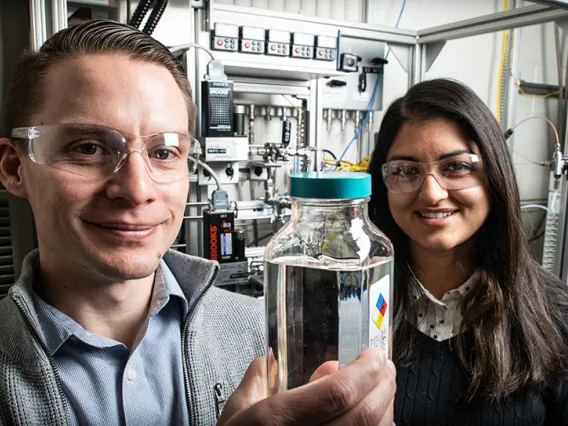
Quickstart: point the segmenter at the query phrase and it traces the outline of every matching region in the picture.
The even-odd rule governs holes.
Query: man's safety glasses
[[[155,182],[166,183],[183,179],[195,172],[201,151],[199,143],[188,133],[165,132],[141,136],[125,135],[113,129],[98,125],[84,124],[59,124],[17,128],[13,129],[11,135],[12,139],[22,139],[28,141],[27,147],[29,156],[34,162],[96,180],[107,179],[124,165],[129,155],[137,153],[143,157],[149,175]]]
[[[484,172],[481,158],[478,154],[462,153],[430,163],[424,163],[415,161],[401,160],[392,160],[382,165],[382,174],[383,180],[388,190],[397,193],[406,193],[413,192],[419,189],[428,175],[432,175],[443,188],[450,190],[456,190],[469,188],[482,185],[484,181]]]

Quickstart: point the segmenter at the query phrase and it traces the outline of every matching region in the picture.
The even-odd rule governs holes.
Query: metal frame
[[[561,190],[561,197],[559,217],[558,228],[558,234],[556,256],[555,264],[557,273],[565,283],[568,279],[568,257],[567,259],[568,246],[568,182],[564,181]],[[564,144],[564,155],[568,155],[568,132],[566,133]],[[568,120],[568,114],[566,119]],[[567,179],[564,176],[563,179]]]
[[[529,0],[535,3],[539,3],[552,6],[560,7],[564,7],[568,8],[568,0]]]
[[[52,33],[54,34],[59,31],[67,27],[67,13],[68,9],[66,0],[52,0],[52,4],[51,13],[53,22],[52,25]]]
[[[445,25],[425,29],[417,31],[417,40],[420,59],[417,65],[418,81],[424,80],[426,73],[430,68],[442,49],[446,41],[505,30],[555,21],[561,22],[568,18],[568,11],[549,6],[535,5],[482,16]]]
[[[38,50],[47,39],[47,31],[46,27],[47,23],[45,5],[45,0],[30,0],[29,4],[30,10],[30,26],[31,30],[30,39],[30,47],[35,50]]]
[[[244,14],[250,19],[257,17],[264,19],[274,18],[285,19],[295,22],[302,23],[309,23],[313,27],[313,32],[335,36],[338,28],[342,28],[342,34],[350,37],[412,45],[416,43],[416,31],[404,29],[360,23],[349,22],[306,16],[298,14],[271,11],[245,7],[221,4],[209,2],[208,7],[209,14],[216,19],[226,16],[234,16],[240,14]],[[209,30],[212,30],[212,24],[217,21],[209,20]]]
[[[450,24],[423,29],[418,31],[418,44],[426,44],[434,42],[445,41],[521,27],[554,21],[568,16],[568,11],[560,10],[556,8],[548,6],[534,5],[478,17],[471,19],[460,21]]]

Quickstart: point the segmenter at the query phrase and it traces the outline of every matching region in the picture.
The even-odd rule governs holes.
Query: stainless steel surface
[[[96,6],[109,7],[109,0],[74,0],[67,2],[81,5],[90,6]]]
[[[31,36],[30,45],[33,50],[38,50],[47,38],[47,20],[45,4],[45,0],[30,0],[30,22]]]
[[[53,23],[52,26],[52,32],[53,34],[67,27],[67,0],[52,0],[52,6],[51,10]]]
[[[350,37],[405,44],[415,44],[416,31],[404,29],[373,25],[354,22],[340,21],[309,16],[254,8],[250,8],[209,2],[210,22],[238,22],[240,17],[246,18],[247,25],[252,25],[256,22],[265,22],[261,27],[287,30],[293,32],[307,32],[318,35],[327,35],[337,37],[337,30],[340,29],[342,34]],[[287,25],[280,28],[279,23]]]
[[[215,57],[223,62],[227,75],[233,75],[266,78],[288,79],[292,80],[305,81],[315,77],[345,76],[345,73],[335,70],[335,62],[317,61],[309,61],[304,59],[278,56],[254,55],[243,53],[220,51],[215,51]]]
[[[568,8],[568,0],[529,0],[534,3],[538,3],[551,6]]]
[[[312,34],[337,39],[339,29],[347,44],[351,39],[355,42],[371,41],[372,42],[389,41],[405,44],[415,45],[416,39],[416,31],[393,29],[363,24],[358,24],[322,19],[287,13],[280,13],[259,9],[225,5],[209,2],[208,16],[205,22],[207,26],[202,29],[199,40],[200,44],[210,45],[210,31],[216,23],[246,24],[270,29]],[[216,52],[219,59],[223,61],[227,74],[234,75],[247,75],[255,77],[277,78],[289,80],[301,80],[305,81],[323,76],[340,76],[347,77],[346,73],[337,70],[336,61],[320,61],[301,58],[282,57],[229,52]]]
[[[568,16],[568,10],[560,9],[548,6],[535,5],[478,17],[449,24],[425,29],[418,31],[418,43],[423,44],[462,38],[504,30],[543,23],[560,19]]]
[[[437,57],[438,57],[446,43],[446,41],[439,41],[437,42],[431,42],[426,45],[426,53],[424,67],[425,72],[428,72]]]
[[[563,181],[561,187],[561,196],[560,209],[558,217],[558,224],[557,228],[558,232],[556,255],[556,262],[558,274],[564,282],[568,282],[568,200],[568,183],[566,180],[567,176],[562,176]],[[568,155],[568,131],[565,136],[564,147],[564,155]]]
[[[409,87],[423,80],[425,76],[423,64],[423,51],[427,45],[417,44],[413,46],[413,50],[412,55],[413,57],[412,72],[409,73],[409,77],[408,79],[409,83]]]
[[[231,80],[234,82],[233,89],[234,93],[260,94],[275,95],[300,96],[304,97],[309,96],[310,91],[309,86],[309,82],[301,81],[291,81],[271,79],[250,78],[250,77],[231,76]]]
[[[412,56],[411,54],[412,50],[412,46],[406,44],[388,43],[388,47],[393,55],[397,60],[403,69],[407,73],[411,70]]]
[[[553,185],[553,177],[551,171],[550,175],[548,197],[542,204],[546,205],[551,211],[546,213],[545,224],[544,239],[543,244],[541,265],[547,270],[560,276],[562,260],[558,252],[561,248],[562,242],[562,236],[559,231],[560,221],[561,204],[562,192],[566,183],[564,179],[560,182],[561,186],[558,190],[554,190]]]
[[[557,19],[555,22],[560,26],[566,35],[568,35],[568,17],[564,17],[564,18]]]
[[[199,82],[205,72],[205,65],[209,59],[205,53],[199,49],[193,49],[184,55],[185,68],[187,71],[188,79],[193,91],[194,103],[200,106],[201,96]],[[185,229],[186,253],[200,256],[202,248],[202,231],[201,224],[197,221],[192,220],[185,223]],[[183,24],[190,28],[190,34],[187,43],[196,43],[200,30],[197,23],[204,9],[191,9],[188,20]],[[195,181],[190,184],[188,198],[188,202],[207,202],[206,187],[204,192],[201,187],[197,183],[197,176],[193,174]],[[187,215],[192,216],[200,214],[201,208],[189,206],[187,209]],[[194,135],[200,135],[200,120],[198,119],[195,124]]]
[[[191,7],[195,9],[199,9],[206,8],[207,4],[207,0],[192,0],[191,3]]]
[[[378,75],[373,73],[367,73],[366,78],[367,82],[365,91],[361,92],[359,88],[359,82],[360,74],[353,72],[345,75],[337,79],[345,82],[346,86],[330,86],[324,83],[323,88],[323,96],[320,102],[322,108],[329,108],[337,110],[343,110],[341,109],[364,111],[368,109]],[[340,48],[342,53],[351,53],[360,57],[361,61],[358,63],[359,71],[362,71],[363,67],[376,67],[371,61],[375,58],[384,58],[386,53],[386,47],[385,43],[376,41],[356,39],[349,37],[341,37],[341,43]],[[373,110],[382,110],[382,97],[384,80],[381,78]]]
[[[568,282],[568,261],[567,250],[566,250],[568,242],[567,224],[566,222],[568,218],[567,212],[568,198],[568,185],[562,185],[561,196],[561,209],[559,214],[557,230],[559,238],[557,239],[556,260],[556,265],[558,265],[557,273],[564,282]]]

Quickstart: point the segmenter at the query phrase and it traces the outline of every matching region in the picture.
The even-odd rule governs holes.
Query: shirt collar
[[[154,288],[150,311],[150,316],[157,314],[168,302],[171,296],[179,298],[181,302],[183,311],[183,317],[184,319],[189,310],[189,304],[178,282],[164,260],[162,260],[156,272]]]
[[[414,303],[418,303],[419,301],[426,300],[446,308],[448,304],[460,303],[473,288],[476,278],[476,273],[474,273],[460,286],[445,293],[441,299],[438,299],[427,289],[423,285],[416,276],[410,265],[407,265],[412,277],[410,291],[411,296]]]
[[[47,303],[34,292],[33,301],[46,342],[49,353],[52,357],[66,341],[73,337],[91,346],[102,348],[123,345],[113,340],[88,331],[67,315]],[[149,316],[157,315],[169,301],[171,296],[179,298],[183,309],[183,319],[187,315],[189,308],[187,300],[177,281],[163,259],[156,270],[150,307]]]

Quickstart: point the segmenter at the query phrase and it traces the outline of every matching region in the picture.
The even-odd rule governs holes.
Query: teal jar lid
[[[309,172],[305,173],[290,174],[290,196],[300,198],[331,199],[352,199],[369,197],[371,194],[372,183],[370,174],[357,172]]]

